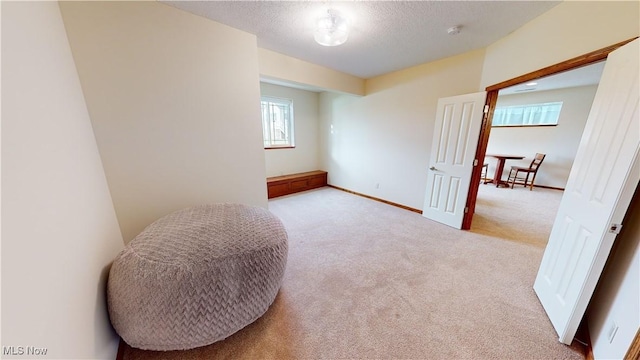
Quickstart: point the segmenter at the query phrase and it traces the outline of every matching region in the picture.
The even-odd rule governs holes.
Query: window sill
[[[292,149],[296,147],[294,146],[279,146],[275,147],[266,147],[263,149],[267,150],[282,149]]]
[[[558,124],[537,124],[533,125],[492,125],[492,128],[504,128],[523,127],[549,127],[558,126]]]

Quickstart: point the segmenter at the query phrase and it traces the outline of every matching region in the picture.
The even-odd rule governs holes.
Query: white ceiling
[[[485,47],[505,36],[562,1],[160,1],[169,5],[256,35],[259,47],[267,49],[363,78],[369,78],[405,68]],[[324,47],[315,43],[313,39],[315,19],[329,8],[336,9],[350,20],[351,30],[347,43],[337,47]],[[447,35],[447,29],[457,25],[463,27],[458,35]]]
[[[604,68],[605,60],[597,63],[549,76],[533,81],[536,85],[527,85],[528,83],[519,84],[500,90],[499,95],[505,95],[530,92],[551,90],[556,89],[583,86],[594,85],[599,83]]]

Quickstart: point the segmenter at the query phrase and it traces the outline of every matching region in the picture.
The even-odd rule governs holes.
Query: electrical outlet
[[[619,327],[617,325],[614,321],[612,321],[609,327],[608,333],[608,337],[609,343],[612,343],[614,339]]]

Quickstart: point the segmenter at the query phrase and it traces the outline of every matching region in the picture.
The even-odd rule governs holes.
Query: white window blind
[[[557,125],[563,102],[551,102],[547,103],[507,106],[497,106],[494,112],[492,126],[530,126],[553,125]]]
[[[295,146],[294,141],[294,128],[293,105],[292,100],[270,97],[261,97],[261,106],[263,130],[264,148],[285,147],[291,147]]]

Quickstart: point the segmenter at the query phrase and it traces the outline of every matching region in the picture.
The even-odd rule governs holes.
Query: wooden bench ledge
[[[327,185],[327,171],[316,170],[307,172],[271,177],[267,178],[268,199],[269,199],[311,189],[322,187]]]

